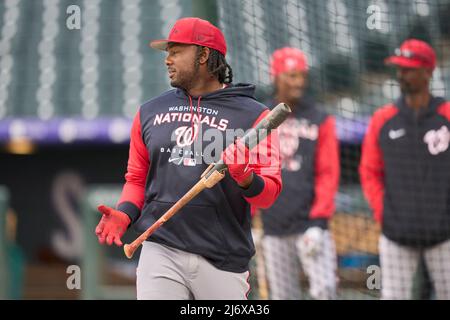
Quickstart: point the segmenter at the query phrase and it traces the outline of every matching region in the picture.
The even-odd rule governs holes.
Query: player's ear
[[[209,48],[207,47],[202,47],[202,49],[199,56],[199,63],[202,64],[206,64],[209,58],[211,52]]]

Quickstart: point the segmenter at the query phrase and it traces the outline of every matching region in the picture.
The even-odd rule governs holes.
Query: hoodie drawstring
[[[198,97],[197,106],[197,120],[198,118],[197,132],[195,129],[194,112],[193,108],[193,104],[192,97],[189,95],[188,94],[190,110],[191,114],[191,140],[194,141],[197,137],[199,129],[200,123],[200,102],[202,97],[200,96]]]

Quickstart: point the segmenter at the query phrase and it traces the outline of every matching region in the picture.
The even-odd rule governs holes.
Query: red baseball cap
[[[308,70],[307,59],[304,53],[300,50],[295,48],[289,47],[285,47],[275,51],[271,56],[270,71],[271,75],[273,78],[277,76],[282,73],[292,71],[300,71],[305,72]]]
[[[227,49],[225,38],[221,30],[216,27],[208,21],[198,18],[189,17],[180,19],[175,23],[170,32],[168,39],[155,40],[150,43],[150,47],[161,50],[166,51],[168,42],[172,42],[186,44],[193,44],[208,47],[217,50],[225,56]]]
[[[433,49],[430,45],[423,41],[415,39],[409,39],[404,41],[400,47],[395,50],[395,55],[389,57],[385,59],[385,63],[389,65],[394,65],[402,67],[411,68],[428,68],[434,70],[436,63],[436,57],[435,53]]]

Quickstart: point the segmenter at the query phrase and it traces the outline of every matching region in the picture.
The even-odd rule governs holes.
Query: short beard
[[[200,64],[199,60],[200,59],[196,58],[193,65],[193,72],[191,73],[181,74],[179,79],[175,81],[171,81],[170,84],[173,87],[183,89],[187,91],[194,87],[195,81],[197,80],[199,72]]]
[[[406,95],[404,94],[414,94],[418,92],[420,90],[416,90],[407,84],[406,83],[402,85],[400,85],[400,89],[402,93],[402,94]]]

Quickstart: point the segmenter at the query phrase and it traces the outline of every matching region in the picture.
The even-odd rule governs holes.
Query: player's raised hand
[[[248,186],[251,182],[251,178],[253,174],[253,170],[249,167],[250,161],[250,151],[240,139],[237,139],[236,142],[227,147],[224,151],[222,155],[222,159],[227,166],[230,174],[233,179],[242,187]]]
[[[99,223],[96,228],[95,232],[97,236],[100,243],[102,244],[106,242],[108,245],[112,245],[113,241],[117,246],[122,246],[121,236],[122,237],[131,221],[127,214],[104,205],[99,205],[98,210],[103,214],[101,219]]]

